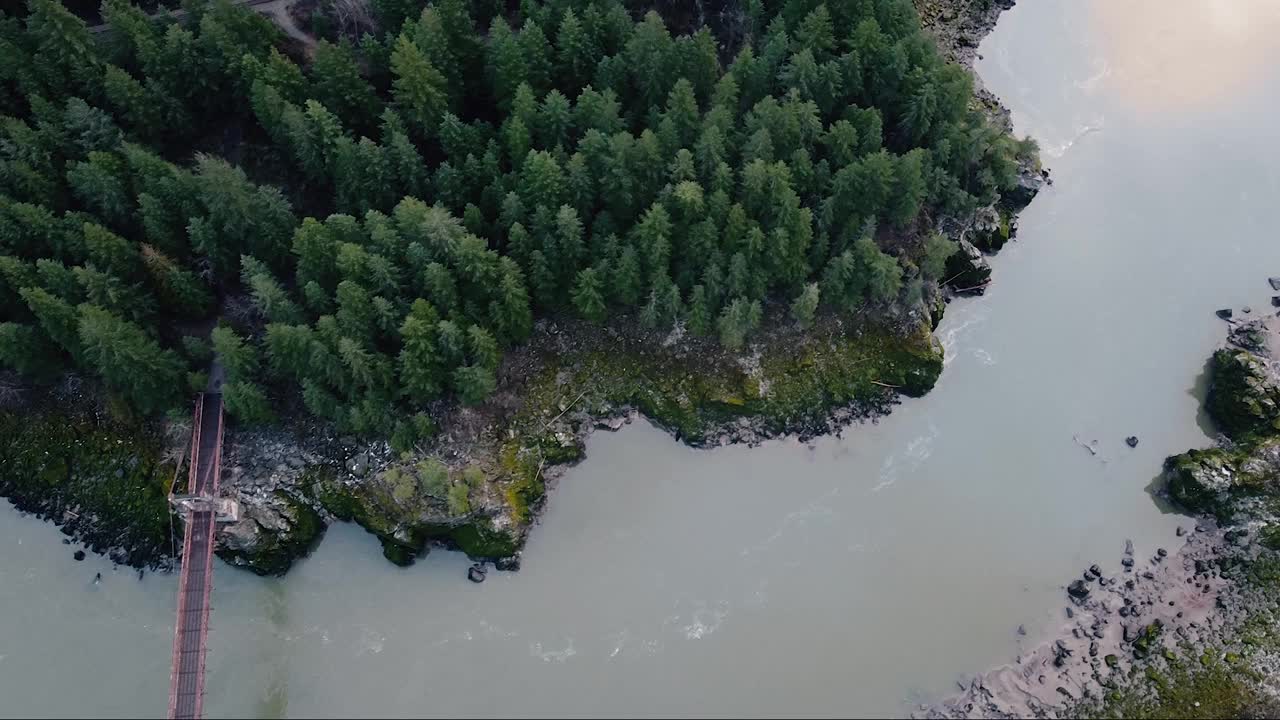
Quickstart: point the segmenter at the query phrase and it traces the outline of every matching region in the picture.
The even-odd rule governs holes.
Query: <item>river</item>
[[[1165,456],[1208,441],[1197,415],[1197,379],[1224,330],[1213,309],[1246,304],[1270,312],[1265,276],[1280,274],[1274,207],[1280,184],[1280,3],[1263,0],[1092,0],[1068,3],[1023,0],[982,45],[978,72],[1012,110],[1018,131],[1038,137],[1055,181],[1022,215],[1020,236],[995,261],[995,283],[985,297],[953,303],[938,333],[947,348],[948,363],[936,390],[879,422],[807,444],[787,441],[695,452],[643,423],[589,439],[587,460],[559,481],[518,573],[491,573],[483,586],[465,582],[463,556],[437,551],[408,570],[381,560],[375,539],[352,526],[332,527],[316,553],[280,581],[217,568],[206,705],[209,716],[588,714],[812,715],[905,713],[954,689],[956,683],[1037,643],[1063,611],[1063,585],[1093,561],[1114,568],[1127,537],[1145,554],[1175,543],[1174,527],[1191,521],[1162,509],[1147,491]],[[160,715],[165,711],[176,577],[115,569],[96,555],[77,563],[53,526],[0,510],[0,716]],[[1097,441],[1096,457],[1075,443]]]

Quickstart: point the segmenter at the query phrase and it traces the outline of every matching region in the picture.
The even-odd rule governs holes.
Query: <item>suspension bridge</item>
[[[173,507],[184,519],[185,530],[177,607],[177,618],[173,650],[168,718],[194,719],[202,718],[203,689],[212,584],[213,554],[217,523],[238,519],[238,508],[234,500],[219,498],[218,492],[223,434],[223,410],[221,393],[202,393],[197,399],[194,411],[187,494],[170,496]]]

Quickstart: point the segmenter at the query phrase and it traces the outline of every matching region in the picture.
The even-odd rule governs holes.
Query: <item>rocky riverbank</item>
[[[0,496],[7,498],[20,512],[29,512],[58,523],[66,535],[119,564],[153,568],[170,566],[172,558],[171,525],[167,496],[177,469],[177,458],[169,452],[158,424],[130,423],[111,419],[91,394],[84,394],[74,382],[35,397],[7,394],[0,406]]]
[[[460,549],[476,560],[491,560],[508,569],[519,565],[518,552],[552,481],[582,457],[586,437],[596,429],[617,430],[639,412],[690,446],[754,443],[783,433],[811,437],[887,411],[899,394],[919,395],[931,388],[942,368],[942,350],[930,333],[932,315],[923,305],[889,325],[883,319],[827,317],[814,328],[801,329],[776,318],[746,353],[727,352],[712,341],[671,333],[659,336],[633,327],[602,328],[575,321],[543,322],[530,343],[504,360],[498,391],[481,406],[442,408],[439,434],[430,445],[398,453],[387,442],[363,443],[333,435],[322,427],[235,431],[228,436],[223,489],[239,500],[245,517],[225,530],[219,553],[229,561],[267,574],[285,571],[289,554],[303,555],[328,521],[352,520],[379,537],[388,560],[406,565],[434,544]]]
[[[1200,518],[1179,528],[1181,547],[1136,553],[1131,543],[1125,549],[1118,572],[1108,572],[1095,565],[1064,587],[1063,625],[1049,630],[1049,640],[1013,663],[982,675],[957,696],[916,714],[921,717],[1276,717],[1280,712],[1280,491],[1280,365],[1275,349],[1280,346],[1280,319],[1270,317],[1233,324],[1226,345],[1212,357],[1206,410],[1222,434],[1216,447],[1171,456],[1165,463],[1164,490],[1169,498]]]

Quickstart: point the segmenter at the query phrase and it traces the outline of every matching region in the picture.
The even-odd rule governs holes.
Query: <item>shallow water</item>
[[[1269,312],[1267,275],[1280,275],[1273,207],[1280,192],[1280,2],[1254,1],[1091,0],[1077,3],[1022,2],[982,45],[979,73],[1013,111],[1017,129],[1039,138],[1056,182],[1022,214],[1020,237],[996,259],[996,282],[985,297],[952,304],[938,333],[948,349],[948,364],[935,391],[841,437],[694,452],[643,423],[590,438],[587,461],[562,478],[515,574],[492,573],[482,586],[465,582],[462,556],[437,552],[407,570],[385,564],[372,537],[349,525],[332,528],[318,551],[283,580],[262,580],[222,565],[217,569],[206,706],[209,716],[612,714],[809,715],[903,713],[952,689],[956,680],[1012,658],[1063,610],[1063,585],[1092,561],[1115,567],[1127,537],[1144,553],[1175,543],[1174,527],[1190,520],[1164,512],[1146,491],[1165,455],[1208,442],[1197,421],[1196,380],[1224,330],[1213,309],[1246,304]],[[3,509],[0,526],[0,715],[162,715],[167,695],[175,578],[115,570],[100,557],[76,563],[54,527]],[[1134,451],[1122,443],[1130,433],[1142,438]],[[1097,457],[1075,443],[1097,441]]]

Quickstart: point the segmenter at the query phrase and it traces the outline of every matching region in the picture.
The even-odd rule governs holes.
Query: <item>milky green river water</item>
[[[878,423],[819,440],[694,452],[642,423],[589,440],[589,459],[562,479],[529,543],[522,572],[466,583],[464,557],[442,551],[405,570],[384,562],[372,537],[353,527],[333,527],[316,553],[282,580],[263,580],[223,565],[217,567],[206,705],[209,716],[588,714],[808,715],[904,713],[953,689],[956,680],[1012,659],[1062,612],[1063,584],[1091,562],[1115,566],[1127,537],[1143,552],[1172,543],[1180,517],[1164,512],[1147,492],[1164,456],[1208,441],[1197,422],[1195,383],[1224,329],[1213,309],[1247,304],[1269,312],[1266,275],[1280,275],[1280,245],[1275,220],[1280,187],[1280,3],[1262,0],[1022,0],[982,45],[978,72],[1012,110],[1018,131],[1038,137],[1056,182],[1022,214],[1020,237],[995,260],[995,284],[985,297],[952,304],[939,331],[949,359],[937,388]],[[99,557],[76,563],[54,527],[0,508],[0,716],[159,715],[165,713],[176,579],[116,569]],[[1073,443],[1097,439],[1097,458]],[[1142,438],[1135,451],[1122,444],[1130,433]]]

